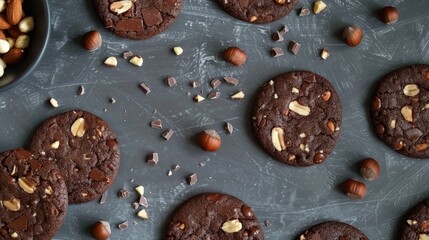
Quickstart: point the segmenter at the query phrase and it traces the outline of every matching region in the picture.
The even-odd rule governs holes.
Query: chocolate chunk
[[[101,195],[99,203],[102,204],[104,204],[107,200],[107,191],[105,192]]]
[[[176,79],[173,77],[168,77],[165,81],[166,84],[170,87],[175,86],[177,83]]]
[[[116,31],[134,31],[139,32],[143,30],[143,21],[140,19],[128,19],[122,20],[122,19],[116,22],[116,24],[115,29],[116,27]]]
[[[133,53],[130,51],[126,51],[124,52],[123,52],[122,56],[124,59],[128,59],[129,57],[133,56]]]
[[[240,80],[230,77],[224,77],[225,82],[231,85],[236,86],[238,85],[239,81]]]
[[[300,43],[294,41],[290,41],[288,48],[290,52],[291,50],[291,52],[296,55],[300,49],[301,45]]]
[[[154,7],[152,7],[150,8],[142,9],[142,13],[145,25],[149,26],[148,27],[156,25],[159,25],[163,20],[160,11]]]
[[[139,85],[141,90],[146,94],[150,93],[151,91],[149,87],[144,83],[142,83]]]
[[[418,128],[412,128],[410,129],[409,129],[405,131],[405,135],[409,141],[410,140],[413,143],[417,141],[423,134],[423,132]]]
[[[118,197],[121,198],[129,198],[130,194],[127,190],[123,189],[122,189],[118,191]]]
[[[162,132],[162,137],[166,139],[167,141],[171,138],[174,133],[174,131],[170,129],[168,129],[168,130],[163,133]]]
[[[173,165],[172,168],[173,171],[177,171],[181,168],[180,167],[177,163],[176,165]]]
[[[271,53],[273,57],[279,57],[284,55],[284,53],[282,49],[277,47],[273,47],[275,48],[272,48]]]
[[[148,203],[147,199],[143,196],[140,196],[139,201],[139,205],[140,205],[147,208],[148,207]]]
[[[306,16],[310,14],[310,10],[306,7],[302,7],[300,11],[299,16]]]
[[[107,178],[100,169],[96,168],[93,168],[90,173],[89,176],[92,180],[99,181],[105,181],[109,180]]]
[[[266,227],[271,227],[272,225],[272,224],[269,220],[265,220],[264,223]]]
[[[217,79],[213,79],[210,83],[211,86],[213,86],[211,87],[215,89],[218,88],[221,83],[221,81]]]
[[[197,180],[197,175],[194,173],[192,174],[189,176],[188,175],[187,181],[189,185],[193,185],[196,184]]]
[[[283,41],[284,39],[282,35],[283,34],[279,34],[281,33],[277,31],[278,32],[274,33],[272,37],[273,41],[278,42]]]
[[[85,90],[84,86],[80,85],[78,89],[77,94],[77,95],[81,96],[79,95],[84,95],[85,94]]]
[[[218,99],[220,97],[221,93],[219,92],[212,92],[208,94],[208,98],[211,99]]]
[[[278,32],[282,35],[284,35],[289,32],[289,27],[286,25],[284,25]]]
[[[196,88],[201,86],[201,83],[194,81],[192,81],[191,84],[193,88]]]
[[[152,128],[161,129],[162,129],[162,123],[160,119],[156,119],[152,120],[150,124]]]
[[[158,153],[151,153],[147,158],[147,163],[152,166],[156,166],[157,165],[159,160]]]
[[[21,215],[21,216],[17,218],[8,224],[7,223],[7,227],[17,231],[27,230],[27,217],[25,215]]]
[[[131,206],[134,208],[132,209],[136,209],[135,210],[139,208],[140,204],[137,202],[133,202]]]
[[[126,221],[118,225],[118,228],[121,230],[126,230],[128,227],[128,221]]]
[[[233,132],[233,128],[232,124],[231,124],[227,122],[224,127],[228,134],[232,134]]]

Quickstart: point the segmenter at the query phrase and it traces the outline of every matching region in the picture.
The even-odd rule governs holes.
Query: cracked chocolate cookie
[[[93,0],[99,16],[107,29],[120,37],[138,40],[147,39],[160,33],[167,29],[174,21],[179,14],[182,6],[182,0],[127,0],[123,1],[107,0]]]
[[[63,113],[52,117],[44,121],[37,129],[30,144],[31,150],[56,162],[66,181],[70,203],[81,203],[90,201],[98,197],[110,187],[114,181],[119,169],[120,161],[120,149],[115,134],[105,121],[91,113],[78,110]]]
[[[319,240],[323,239],[336,240],[368,240],[364,233],[352,226],[348,224],[340,222],[334,221],[327,221],[329,222],[324,222],[316,225],[307,230],[302,234],[300,236],[297,240]]]
[[[372,118],[374,125],[374,131],[379,138],[396,151],[406,156],[416,158],[429,158],[429,129],[428,125],[429,119],[429,65],[412,65],[395,70],[390,73],[381,80],[376,90],[375,96],[372,100],[371,105]]]
[[[264,236],[257,219],[251,207],[247,205],[237,198],[226,194],[216,193],[202,193],[189,199],[176,209],[169,222],[166,239],[168,240],[201,239],[210,239],[229,240],[234,239],[263,240]]]
[[[429,239],[429,199],[425,199],[425,200],[421,202],[412,209],[408,214],[406,218],[403,223],[404,227],[401,235],[400,240],[422,240]]]
[[[277,20],[285,16],[293,10],[299,0],[217,0],[220,5],[224,10],[226,12],[232,16],[243,21],[254,23],[269,23],[273,21]]]
[[[37,157],[27,150],[21,149],[0,152],[0,239],[52,239],[64,221],[68,204],[67,191],[65,182],[56,165],[52,162],[43,157]]]
[[[334,88],[328,80],[314,73],[305,71],[296,71],[282,74],[262,85],[256,98],[252,115],[252,124],[253,132],[263,149],[278,161],[294,166],[310,166],[316,164],[321,164],[333,150],[335,146],[340,133],[342,114],[341,102]]]

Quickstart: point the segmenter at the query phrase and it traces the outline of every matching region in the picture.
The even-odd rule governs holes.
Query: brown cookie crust
[[[51,117],[40,124],[33,137],[30,147],[34,152],[47,157],[56,162],[66,181],[70,203],[81,203],[90,201],[98,197],[110,187],[113,183],[119,170],[120,160],[120,150],[115,134],[105,121],[95,115],[85,111],[79,110],[74,110]],[[72,126],[76,123],[82,120],[77,119],[83,119],[83,125],[75,125],[75,131],[77,126],[81,126],[84,131],[74,137]]]
[[[393,149],[406,156],[417,158],[429,158],[429,129],[428,125],[429,121],[429,65],[412,65],[395,70],[390,73],[380,81],[371,103],[372,118],[375,132],[379,138]]]
[[[429,199],[425,199],[414,207],[407,216],[403,223],[403,230],[399,239],[402,240],[416,240],[429,238]]]
[[[299,0],[237,0],[217,0],[220,5],[224,10],[226,12],[232,16],[243,21],[254,23],[269,23],[273,21],[277,20],[285,16],[293,10]]]
[[[180,206],[176,209],[174,214],[169,221],[166,240],[203,239],[217,239],[221,240],[234,239],[263,240],[264,236],[253,210],[247,205],[237,198],[230,195],[218,193],[202,193],[187,200]],[[238,222],[241,226],[241,230],[232,233],[228,233],[221,229],[231,221]]]
[[[128,11],[118,14],[110,10],[111,4],[119,1],[111,0],[93,0],[99,16],[106,28],[118,36],[136,40],[143,40],[161,33],[171,25],[179,14],[182,6],[183,0],[138,0],[132,1],[132,7]]]
[[[341,128],[342,114],[341,102],[334,88],[328,80],[316,74],[306,71],[296,71],[282,74],[262,85],[256,98],[252,116],[252,124],[253,132],[263,149],[278,161],[294,166],[309,166],[322,163],[333,150],[339,137]]]
[[[335,240],[368,240],[364,233],[352,226],[348,224],[340,222],[334,221],[327,221],[329,222],[324,222],[316,225],[307,230],[302,234],[300,236],[297,240],[320,240],[324,239]]]
[[[53,162],[41,157],[36,157],[29,151],[22,149],[17,149],[0,153],[0,228],[0,238],[5,239],[52,239],[64,221],[68,204],[67,191],[65,182],[57,167]]]

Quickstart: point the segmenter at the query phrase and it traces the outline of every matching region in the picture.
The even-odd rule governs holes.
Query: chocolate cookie
[[[243,21],[254,23],[269,23],[273,21],[277,20],[285,16],[290,12],[291,12],[296,5],[300,0],[218,0],[218,2],[225,11],[232,16]]]
[[[31,142],[30,147],[33,151],[49,158],[56,162],[66,181],[70,203],[82,203],[95,199],[108,189],[114,181],[119,169],[120,159],[120,153],[119,146],[114,133],[107,123],[98,117],[88,112],[78,110],[63,113],[50,118],[43,122],[36,131]]]
[[[348,224],[340,222],[332,221],[327,221],[329,222],[324,222],[316,225],[307,230],[302,234],[300,235],[299,240],[320,240],[324,239],[329,240],[369,240],[361,231],[354,227]]]
[[[394,71],[383,78],[378,85],[376,92],[371,104],[372,120],[373,120],[375,133],[389,146],[403,155],[415,158],[429,158],[429,128],[428,124],[429,120],[429,65],[411,65]]]
[[[23,149],[18,149],[0,153],[0,239],[52,239],[64,221],[68,204],[66,184],[57,167],[53,162],[41,157],[36,157],[30,152]]]
[[[400,240],[416,240],[429,239],[429,198],[420,203],[412,209],[403,223],[404,227],[401,235]]]
[[[262,85],[255,102],[252,117],[252,126],[254,134],[262,147],[267,152],[274,158],[284,163],[294,166],[308,166],[322,163],[333,150],[340,134],[342,115],[341,102],[334,88],[328,80],[314,73],[305,71],[297,71],[282,74]]]
[[[251,207],[250,207],[235,197],[229,195],[218,193],[204,193],[195,196],[189,199],[176,209],[175,213],[170,219],[166,238],[167,240],[202,239],[215,239],[224,240],[237,239],[260,240],[264,239],[263,233]]]
[[[128,0],[124,1],[106,0],[94,0],[95,7],[98,11],[99,16],[108,30],[121,37],[138,40],[146,39],[161,33],[171,25],[179,14],[182,6],[182,0]]]

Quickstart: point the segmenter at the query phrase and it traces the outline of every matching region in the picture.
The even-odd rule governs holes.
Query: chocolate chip
[[[173,77],[168,77],[165,81],[166,84],[170,87],[175,86],[177,83],[176,79]]]
[[[41,166],[41,165],[37,160],[33,159],[29,159],[28,161],[32,169],[35,170],[39,169]]]
[[[239,81],[240,80],[230,77],[224,77],[225,82],[231,85],[236,86],[238,85]]]
[[[129,57],[133,56],[133,53],[130,51],[126,51],[124,52],[123,52],[122,56],[124,59],[128,59]]]
[[[315,164],[319,164],[323,162],[326,158],[326,156],[322,153],[318,153],[314,156],[313,161]]]
[[[372,100],[371,109],[373,111],[377,111],[381,108],[382,102],[381,104],[381,99],[379,97],[375,97],[373,101]]]
[[[84,95],[85,94],[85,90],[84,86],[80,85],[78,89],[77,94],[77,95],[81,96],[79,95]]]
[[[140,19],[127,19],[125,20],[121,19],[116,22],[115,29],[117,31],[123,31],[127,32],[132,31],[139,32],[143,31],[143,21]]]
[[[209,93],[207,97],[210,99],[218,99],[220,97],[221,93],[219,92],[213,92]]]
[[[120,230],[124,230],[128,228],[128,221],[126,221],[118,225],[118,227]]]
[[[294,41],[290,41],[288,48],[290,52],[291,52],[296,55],[300,49],[301,45],[300,43]]]
[[[99,203],[102,204],[104,204],[107,200],[107,191],[105,192],[101,195]]]
[[[218,87],[221,83],[221,81],[217,79],[215,79],[211,81],[210,84],[212,87],[213,88],[215,89],[218,88]]]
[[[375,127],[375,131],[378,135],[382,135],[385,131],[385,127],[381,124],[377,124]]]
[[[145,25],[150,27],[151,26],[158,25],[163,22],[163,20],[160,12],[157,8],[153,7],[144,9],[140,10],[142,11],[143,18]]]
[[[289,27],[286,25],[284,25],[278,32],[282,35],[287,34],[285,33],[289,32]]]
[[[160,119],[155,119],[151,121],[150,125],[152,128],[161,129],[162,129],[162,123]]]
[[[299,16],[306,16],[310,14],[310,10],[306,7],[302,7],[300,11]]]
[[[97,168],[93,168],[90,173],[89,176],[92,180],[99,181],[107,181],[107,179],[103,172],[99,169]]]
[[[274,33],[272,37],[273,41],[278,42],[283,41],[284,39],[282,35],[283,34],[279,34],[281,33],[277,31],[278,32]]]
[[[232,134],[233,132],[233,128],[232,124],[231,124],[227,122],[224,127],[228,134]]]
[[[144,83],[142,83],[139,85],[141,90],[146,94],[150,93],[151,91],[149,87]]]
[[[163,133],[162,132],[162,137],[166,139],[167,141],[171,138],[174,133],[174,131],[170,129],[168,129],[168,130]]]
[[[193,81],[192,80],[191,85],[194,89],[195,88],[202,86],[201,85],[199,82]]]
[[[279,57],[284,55],[284,53],[282,49],[277,47],[274,47],[273,49],[272,47],[271,54],[273,57]]]
[[[118,191],[118,197],[121,198],[129,198],[130,194],[127,190],[123,189],[122,189]]]
[[[140,205],[147,208],[148,207],[148,203],[147,199],[143,196],[140,196],[139,201],[139,205]]]
[[[197,175],[194,173],[192,174],[189,176],[188,175],[187,181],[189,185],[193,185],[196,184],[197,180]]]
[[[254,214],[251,207],[247,205],[242,205],[241,210],[242,213],[245,218],[251,219],[254,215]]]
[[[147,158],[147,163],[152,166],[156,166],[157,165],[159,160],[158,153],[151,153]]]

